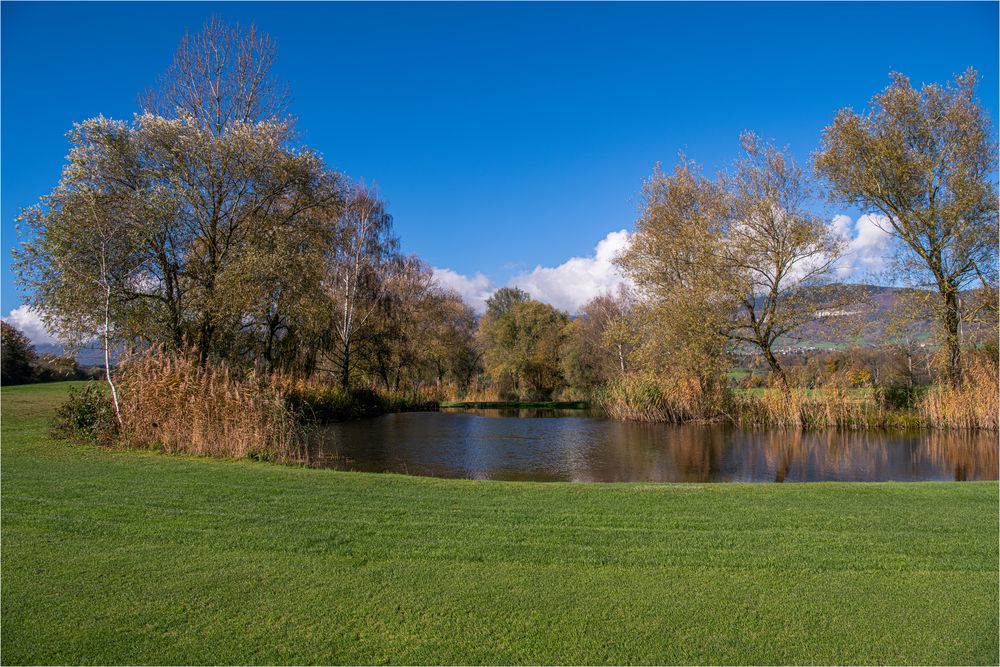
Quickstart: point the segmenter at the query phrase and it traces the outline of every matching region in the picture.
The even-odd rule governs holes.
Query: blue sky
[[[980,97],[996,119],[998,102],[998,3],[543,4],[35,3],[2,3],[2,149],[3,313],[21,303],[9,269],[15,215],[56,183],[68,147],[64,135],[72,123],[98,114],[127,119],[135,112],[137,95],[165,69],[185,29],[197,30],[211,13],[242,24],[252,22],[278,40],[278,75],[289,82],[303,141],[323,154],[333,167],[378,185],[389,202],[405,250],[467,278],[481,272],[480,285],[495,287],[541,267],[557,267],[573,257],[594,259],[596,245],[612,231],[631,228],[641,184],[657,160],[670,163],[681,149],[713,171],[735,156],[740,130],[751,129],[786,145],[805,160],[839,107],[863,108],[896,68],[917,82],[944,81],[971,65],[981,72]]]

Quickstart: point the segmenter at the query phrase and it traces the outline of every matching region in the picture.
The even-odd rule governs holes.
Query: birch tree
[[[117,422],[122,425],[119,396],[111,370],[112,353],[118,345],[131,338],[141,319],[133,297],[146,277],[142,270],[146,227],[143,221],[152,214],[148,207],[155,198],[145,199],[119,177],[114,156],[108,154],[104,140],[117,133],[120,141],[127,141],[127,125],[101,119],[77,125],[70,134],[75,147],[59,185],[36,206],[23,210],[17,221],[28,238],[15,252],[15,268],[19,284],[27,289],[27,303],[41,313],[46,326],[71,348],[98,339],[103,349],[105,377],[110,389]]]
[[[355,186],[349,194],[342,214],[336,222],[337,232],[326,262],[325,288],[333,315],[333,339],[332,352],[341,386],[349,389],[351,382],[351,372],[355,362],[353,356],[358,339],[372,327],[377,310],[384,304],[388,291],[387,273],[392,266],[399,263],[398,242],[392,233],[392,220],[376,190],[360,184]]]

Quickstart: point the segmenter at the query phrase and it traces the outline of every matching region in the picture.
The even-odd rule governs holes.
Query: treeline
[[[200,365],[225,362],[230,368],[325,378],[348,390],[361,384],[389,391],[413,391],[427,385],[468,386],[478,361],[471,347],[476,316],[456,293],[439,288],[424,262],[401,254],[386,204],[375,188],[352,180],[324,162],[316,152],[298,142],[293,120],[286,110],[287,89],[271,75],[277,51],[268,36],[211,20],[200,33],[184,38],[166,74],[143,96],[140,111],[131,122],[96,117],[76,124],[68,135],[71,147],[60,183],[37,204],[22,211],[19,221],[24,240],[15,253],[15,271],[31,305],[41,313],[47,326],[69,344],[100,340],[109,358],[115,350],[123,360],[149,349],[195,355]]]
[[[832,322],[851,305],[832,282],[845,243],[811,207],[821,194],[882,214],[884,229],[896,241],[895,280],[922,288],[911,315],[934,319],[937,338],[934,379],[953,393],[980,391],[978,370],[970,386],[960,331],[970,321],[995,331],[997,260],[996,144],[987,114],[974,98],[975,74],[962,75],[953,84],[915,89],[899,75],[863,116],[842,110],[824,134],[811,171],[797,164],[790,153],[750,133],[743,135],[740,155],[730,168],[711,178],[685,156],[668,172],[658,167],[643,188],[644,205],[629,247],[618,261],[632,288],[597,297],[572,317],[513,287],[496,291],[481,318],[455,292],[441,288],[421,259],[403,254],[385,201],[375,187],[351,179],[300,142],[287,107],[287,88],[271,75],[277,49],[268,36],[212,19],[199,34],[185,36],[168,70],[144,95],[133,121],[92,118],[72,127],[67,164],[55,189],[19,216],[23,241],[14,254],[17,279],[49,328],[68,344],[101,341],[115,428],[181,450],[195,437],[188,430],[221,421],[246,424],[247,437],[225,433],[243,452],[268,451],[268,437],[293,443],[286,425],[305,416],[355,416],[443,400],[595,399],[617,417],[655,420],[727,419],[803,424],[842,424],[841,418],[813,419],[792,394],[805,388],[781,361],[778,348],[819,318]],[[762,360],[778,397],[766,410],[738,392],[728,375],[735,356],[750,354]],[[201,400],[203,411],[194,424],[183,413]],[[194,439],[212,441],[211,428]],[[171,389],[188,400],[167,400]],[[225,396],[243,396],[227,408]],[[112,372],[113,354],[123,362]]]
[[[5,386],[10,385],[57,381],[92,379],[98,376],[99,371],[94,368],[82,368],[72,355],[58,355],[50,353],[38,354],[28,338],[20,331],[5,321],[0,321],[0,384]]]
[[[945,86],[927,85],[918,90],[897,73],[864,114],[842,109],[824,132],[810,166],[800,166],[790,152],[747,132],[741,138],[741,152],[728,168],[711,177],[684,155],[669,172],[658,165],[643,187],[643,206],[629,245],[617,262],[635,290],[602,297],[585,306],[574,321],[515,290],[503,290],[491,300],[478,335],[490,387],[502,397],[592,396],[619,418],[676,421],[724,418],[738,423],[852,427],[919,425],[997,428],[997,145],[989,116],[975,97],[976,75],[971,70]],[[838,262],[845,258],[848,243],[814,209],[823,198],[876,213],[876,222],[890,239],[887,278],[908,287],[884,329],[883,353],[906,365],[906,372],[880,373],[878,362],[865,369],[860,349],[830,361],[836,369],[791,368],[781,350],[810,328],[839,329],[844,340],[863,333],[864,291],[836,284]],[[743,392],[728,374],[735,361],[750,356],[767,368],[764,392]],[[926,350],[917,343],[923,323],[929,323],[932,335]]]

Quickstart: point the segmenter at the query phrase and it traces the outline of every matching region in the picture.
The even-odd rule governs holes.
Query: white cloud
[[[592,255],[584,257],[574,257],[555,267],[536,266],[532,271],[518,274],[506,282],[507,286],[516,286],[528,292],[533,298],[574,313],[579,307],[600,294],[614,290],[625,280],[613,262],[615,258],[629,244],[629,233],[624,230],[609,233],[597,244]],[[433,268],[435,278],[441,286],[455,290],[479,313],[484,312],[486,299],[499,287],[488,277],[479,272],[470,277],[446,268]]]
[[[58,344],[58,340],[45,328],[39,312],[27,305],[22,305],[10,311],[11,312],[2,319],[26,335],[34,344]]]
[[[847,240],[848,244],[844,255],[836,264],[837,279],[861,281],[885,270],[888,265],[888,259],[891,255],[891,238],[883,229],[888,228],[888,219],[880,215],[866,214],[859,217],[852,225],[850,217],[845,215],[836,215],[831,223],[833,230]]]
[[[573,313],[590,300],[603,293],[616,290],[618,286],[627,281],[613,261],[630,243],[630,233],[625,229],[609,233],[596,245],[592,254],[584,257],[573,257],[555,267],[536,266],[533,270],[515,275],[505,285],[524,289],[534,298]],[[847,241],[846,254],[833,266],[837,280],[861,281],[887,269],[891,238],[878,225],[886,226],[886,219],[880,216],[865,214],[854,221],[847,215],[837,215],[830,221],[831,229]],[[480,314],[485,310],[485,301],[499,286],[483,273],[477,273],[470,277],[448,269],[433,268],[435,277],[442,286],[454,289]],[[805,272],[808,266],[795,267],[798,272]]]
[[[495,289],[490,279],[482,273],[477,273],[471,277],[460,274],[450,269],[433,267],[432,269],[435,279],[440,286],[454,290],[460,294],[465,302],[472,306],[479,314],[485,310],[485,302]]]
[[[593,298],[603,293],[615,290],[625,279],[613,261],[629,244],[629,233],[625,230],[608,233],[597,245],[592,255],[585,257],[573,257],[557,267],[536,266],[533,271],[515,276],[508,281],[508,285],[518,287],[530,293],[532,297],[561,309],[573,312]]]

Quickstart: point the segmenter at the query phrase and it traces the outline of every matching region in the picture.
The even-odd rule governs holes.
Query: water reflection
[[[482,410],[465,412],[403,413],[325,427],[319,435],[313,464],[340,469],[477,479],[556,481],[739,482],[976,480],[998,478],[997,434],[991,433],[929,432],[902,433],[774,430],[745,431],[720,425],[670,425],[617,422],[593,416],[580,416],[580,411]]]

